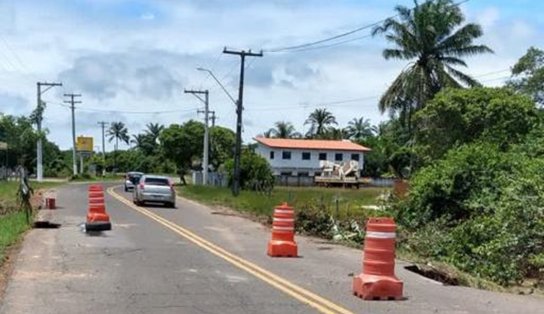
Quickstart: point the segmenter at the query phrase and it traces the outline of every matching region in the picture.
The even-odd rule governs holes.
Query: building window
[[[327,153],[319,153],[319,160],[327,160]]]
[[[360,159],[360,155],[358,154],[352,154],[351,156],[351,160],[359,161]]]
[[[290,160],[291,158],[291,152],[289,151],[283,151],[282,154],[282,159],[286,160]]]
[[[335,156],[335,161],[342,161],[343,159],[343,154],[341,153],[336,153]]]
[[[307,177],[309,176],[309,172],[298,172],[298,176],[301,177]]]
[[[292,172],[281,172],[280,175],[283,176],[292,176]]]
[[[310,152],[302,152],[302,160],[309,160],[311,159],[311,155]]]
[[[270,151],[270,155],[269,153],[270,156],[270,159],[274,159],[274,151]]]

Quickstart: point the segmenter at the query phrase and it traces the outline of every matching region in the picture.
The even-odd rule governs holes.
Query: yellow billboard
[[[76,145],[77,151],[90,152],[94,151],[93,150],[93,137],[78,136],[77,139]]]

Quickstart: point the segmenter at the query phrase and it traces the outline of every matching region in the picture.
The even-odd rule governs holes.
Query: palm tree
[[[376,126],[372,126],[369,119],[365,119],[363,117],[359,118],[354,118],[348,122],[348,126],[345,128],[348,138],[355,140],[363,140],[373,136],[378,131]]]
[[[453,67],[458,66],[468,66],[461,58],[484,53],[492,53],[491,49],[484,45],[476,45],[472,42],[483,34],[481,27],[477,24],[469,23],[461,26],[464,21],[464,17],[459,7],[450,0],[434,0],[418,4],[412,9],[400,5],[395,8],[398,17],[386,19],[383,24],[373,29],[373,35],[384,34],[386,40],[394,44],[395,48],[384,49],[383,54],[385,59],[398,59],[411,61],[407,66],[393,82],[380,99],[379,108],[383,112],[388,110],[394,112],[409,111],[404,113],[407,119],[411,119],[411,112],[420,108],[439,91],[445,87],[459,88],[465,86],[476,86],[480,84],[468,75]]]
[[[307,119],[304,124],[310,124],[310,129],[307,134],[308,137],[313,138],[318,138],[323,136],[331,125],[337,125],[336,119],[335,119],[334,115],[325,108],[316,109],[311,113]]]
[[[144,134],[134,134],[133,133],[132,138],[130,141],[131,144],[134,144],[134,147],[140,149],[143,147],[146,140],[146,135]]]
[[[280,138],[300,138],[301,134],[298,132],[296,132],[295,128],[292,124],[292,123],[284,121],[279,121],[275,123],[275,128],[271,128],[267,133],[268,133],[269,137]]]
[[[337,140],[348,139],[349,137],[348,133],[346,128],[340,128],[330,127],[326,129],[326,131],[319,137],[323,139],[333,140]]]
[[[152,141],[152,143],[157,143],[157,141],[159,137],[160,134],[164,128],[164,125],[162,125],[158,123],[149,123],[146,125],[147,129],[145,132],[148,136],[149,135]]]
[[[108,139],[110,143],[115,139],[114,153],[114,166],[116,166],[116,156],[118,148],[118,144],[119,140],[120,140],[128,144],[130,138],[128,134],[128,130],[123,122],[119,121],[120,122],[113,122],[107,132],[108,138]]]

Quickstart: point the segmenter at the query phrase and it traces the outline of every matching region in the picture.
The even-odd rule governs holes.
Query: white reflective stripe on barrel
[[[292,218],[273,218],[273,221],[282,222],[294,222],[294,219]]]
[[[273,228],[271,229],[276,230],[282,230],[291,231],[295,228],[291,227],[285,227],[273,226]]]
[[[293,210],[289,210],[275,209],[275,213],[277,213],[284,214],[293,213]]]
[[[395,232],[383,232],[369,231],[367,232],[366,233],[366,237],[371,238],[373,238],[388,239],[397,237]]]

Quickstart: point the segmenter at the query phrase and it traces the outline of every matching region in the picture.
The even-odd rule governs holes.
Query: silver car
[[[153,175],[143,175],[140,179],[138,184],[135,186],[133,194],[133,202],[137,205],[142,205],[147,202],[157,202],[162,203],[171,208],[175,208],[176,193],[172,181],[168,177]]]
[[[128,172],[125,177],[124,189],[126,193],[127,192],[134,189],[135,185],[138,184],[138,183],[140,179],[143,174],[142,172]]]

